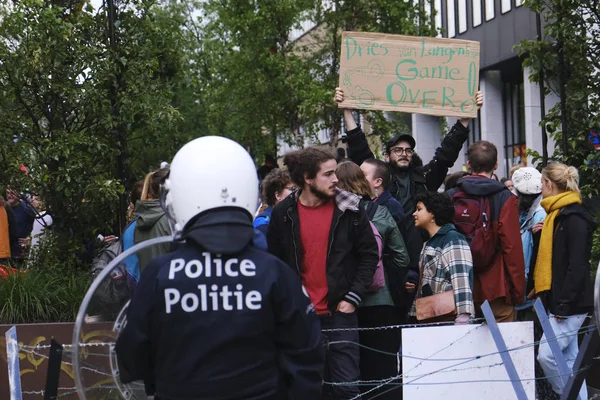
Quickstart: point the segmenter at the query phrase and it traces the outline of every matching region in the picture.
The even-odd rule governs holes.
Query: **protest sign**
[[[468,117],[476,117],[477,111],[475,96],[478,89],[480,48],[479,42],[460,40],[373,33],[351,32],[343,32],[342,40],[339,87],[344,90],[345,100],[339,107],[373,110],[395,111],[443,116]]]

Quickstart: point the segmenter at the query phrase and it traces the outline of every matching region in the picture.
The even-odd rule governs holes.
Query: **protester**
[[[418,299],[441,294],[448,291],[452,291],[454,304],[455,313],[432,315],[432,319],[419,321],[426,322],[433,320],[453,320],[458,324],[468,323],[475,313],[472,290],[473,286],[473,265],[469,246],[463,235],[457,231],[452,223],[454,216],[454,204],[445,194],[433,192],[427,192],[417,195],[417,208],[413,215],[417,227],[427,231],[430,238],[425,244],[420,257],[419,263],[421,280],[417,292],[415,301],[410,312],[411,317],[417,318],[420,313]]]
[[[40,241],[45,235],[46,230],[52,226],[53,222],[52,216],[44,209],[44,205],[38,196],[32,196],[31,206],[34,207],[36,214],[31,235],[31,250],[36,249]]]
[[[452,199],[456,209],[454,223],[459,231],[464,234],[471,248],[474,272],[474,300],[480,317],[480,305],[488,300],[497,322],[512,322],[516,320],[516,312],[514,307],[522,304],[525,297],[525,268],[522,243],[520,239],[519,220],[519,211],[516,198],[503,183],[491,179],[493,172],[498,167],[496,146],[486,141],[478,141],[469,146],[467,153],[467,164],[473,175],[461,178],[457,183],[457,187],[447,193]]]
[[[136,181],[131,190],[128,208],[128,217],[131,221],[137,218],[135,215],[135,206],[138,200],[140,200],[142,196],[142,192],[144,187],[144,180]]]
[[[587,316],[594,309],[594,290],[590,275],[590,261],[593,234],[598,225],[582,205],[579,187],[579,175],[576,168],[555,161],[542,170],[542,206],[548,213],[544,222],[534,274],[535,294],[547,293],[547,300],[551,327],[568,366],[569,370],[573,370],[574,363],[579,351],[577,331],[585,321]],[[566,380],[561,374],[545,333],[539,345],[538,359],[553,390],[558,394],[562,394]],[[586,384],[584,380],[579,393],[581,399],[588,399]]]
[[[148,174],[145,179],[140,201],[136,201],[134,213],[138,218],[134,231],[134,243],[137,244],[146,240],[157,237],[171,235],[171,229],[166,215],[160,204],[161,186],[169,173],[169,169],[165,168]],[[171,252],[171,244],[160,244],[138,252],[137,254],[139,261],[140,272],[142,272],[151,260],[156,257]]]
[[[292,183],[287,169],[280,169],[278,168],[273,170],[266,176],[262,182],[262,202],[268,206],[263,211],[258,214],[254,221],[254,225],[255,229],[259,230],[263,235],[267,236],[267,228],[270,221],[272,210],[275,205],[287,197],[296,190],[296,186]]]
[[[515,172],[512,177],[515,191],[518,197],[520,228],[525,265],[526,289],[525,293],[529,293],[533,288],[533,273],[539,243],[540,235],[539,231],[534,232],[534,228],[538,223],[543,222],[546,216],[546,212],[540,203],[542,199],[542,175],[537,169],[530,167],[522,167]],[[519,320],[532,320],[533,317],[531,309],[534,302],[530,299],[526,299],[522,305],[514,307],[518,313]]]
[[[509,178],[502,178],[500,181],[512,192],[513,192],[514,186],[513,181]]]
[[[269,154],[265,155],[265,160],[264,164],[260,167],[258,168],[257,172],[259,180],[260,181],[262,182],[267,175],[272,171],[278,167],[277,161],[273,155]]]
[[[526,166],[523,164],[517,164],[513,166],[512,166],[509,171],[508,177],[507,179],[511,180],[515,172],[521,168]]]
[[[402,234],[404,213],[402,205],[392,196],[388,189],[392,178],[391,171],[389,164],[377,159],[372,158],[365,161],[359,166],[363,173],[371,188],[374,198],[376,204],[386,207],[396,222]]]
[[[321,391],[323,356],[318,320],[296,274],[277,258],[255,248],[252,243],[254,232],[252,221],[258,198],[258,181],[251,157],[240,145],[226,138],[210,136],[193,140],[178,151],[171,165],[170,175],[165,184],[165,203],[174,227],[184,242],[174,253],[152,259],[142,276],[128,310],[127,321],[116,342],[121,383],[144,380],[149,388],[155,387],[155,400],[176,399],[281,399],[287,393],[294,399],[317,399]],[[235,161],[224,171],[213,167],[226,159]]]
[[[402,324],[404,320],[403,309],[396,307],[389,288],[391,279],[399,280],[395,286],[399,286],[404,283],[404,276],[409,264],[408,254],[398,227],[388,210],[384,207],[373,202],[374,195],[369,184],[360,168],[354,162],[346,161],[338,165],[336,173],[339,180],[337,187],[362,197],[361,204],[382,239],[384,283],[383,287],[372,293],[366,295],[357,310],[359,328],[368,328]],[[379,380],[388,378],[398,373],[397,360],[382,352],[393,353],[398,351],[401,342],[399,329],[389,329],[391,330],[363,331],[359,333],[359,341],[362,346],[360,352],[360,368],[362,380]],[[396,393],[383,393],[386,389],[371,391],[372,387],[362,386],[362,392],[370,391],[370,397],[376,396],[380,399],[392,399],[397,397]],[[399,274],[396,270],[402,270]]]
[[[336,161],[339,163],[343,162],[348,160],[346,156],[346,149],[342,147],[338,147],[336,150],[337,154]]]
[[[387,208],[391,214],[399,228],[405,244],[407,234],[403,223],[404,215],[403,207],[391,194],[388,190],[391,180],[391,170],[388,163],[375,159],[367,159],[360,166],[369,184],[374,195],[373,201],[378,205]],[[414,286],[418,281],[419,275],[417,263],[409,261],[409,269],[394,269],[388,270],[390,277],[388,284],[389,289],[398,313],[402,317],[402,324],[406,316],[412,303],[414,296],[406,292],[406,286]]]
[[[16,239],[16,228],[14,225],[14,215],[8,204],[2,196],[0,196],[0,265],[11,265],[11,241]]]
[[[132,221],[127,225],[122,234],[122,251],[125,251],[134,246],[135,242],[135,230],[137,223],[138,217],[135,213],[135,206],[142,197],[142,194],[144,186],[144,179],[135,183],[130,194],[130,202],[129,211]],[[131,287],[135,287],[140,278],[141,271],[140,270],[139,259],[137,254],[132,254],[123,261],[127,274],[128,281]]]
[[[398,134],[388,141],[384,148],[384,155],[392,170],[392,181],[389,186],[388,190],[403,206],[405,216],[403,233],[411,261],[411,269],[416,271],[419,257],[426,235],[415,228],[413,214],[416,206],[415,195],[428,191],[437,191],[443,183],[448,171],[455,163],[463,147],[464,142],[468,139],[470,118],[461,118],[444,137],[433,158],[425,166],[415,152],[416,142],[412,136],[407,134]],[[360,166],[366,159],[375,158],[364,133],[353,117],[352,110],[345,108],[344,113],[344,121],[347,132],[348,157]],[[334,101],[339,104],[344,104],[345,99],[344,92],[341,88],[336,88]],[[478,91],[475,97],[477,107],[481,108],[483,104],[483,93]]]
[[[284,160],[292,180],[300,189],[275,206],[271,215],[267,238],[269,251],[285,261],[300,274],[304,286],[319,317],[324,335],[331,344],[327,348],[325,382],[352,382],[360,380],[358,336],[356,329],[358,325],[356,309],[364,298],[373,280],[379,257],[377,243],[365,211],[360,206],[360,196],[336,188],[338,181],[336,174],[337,163],[334,154],[324,149],[310,147],[302,150],[286,154]],[[324,393],[339,399],[352,399],[360,394],[359,387],[352,385],[325,385]]]
[[[465,171],[458,171],[447,175],[445,180],[444,181],[444,191],[448,191],[455,188],[458,181],[459,180],[465,176],[469,175],[469,173]]]
[[[28,203],[25,199],[22,199],[18,192],[9,188],[6,191],[7,197],[7,201],[15,217],[16,239],[11,242],[11,254],[14,264],[20,267],[27,255],[27,250],[29,243],[29,237],[33,229],[33,225],[35,218],[35,210]]]

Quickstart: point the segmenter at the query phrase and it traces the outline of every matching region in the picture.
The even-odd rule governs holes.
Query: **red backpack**
[[[463,234],[470,246],[474,268],[488,268],[493,263],[497,250],[497,241],[494,236],[491,223],[490,203],[488,197],[483,197],[470,195],[458,189],[452,197],[452,201],[455,207],[454,224],[459,232]]]

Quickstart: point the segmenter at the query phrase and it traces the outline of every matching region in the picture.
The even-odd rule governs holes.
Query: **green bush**
[[[44,323],[53,322],[73,322],[90,283],[89,273],[72,270],[59,271],[53,268],[44,269],[35,267],[24,273],[9,275],[8,279],[0,281],[0,324]]]

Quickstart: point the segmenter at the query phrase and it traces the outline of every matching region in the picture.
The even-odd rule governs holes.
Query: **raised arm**
[[[365,135],[360,126],[358,126],[352,114],[352,109],[345,108],[343,112],[347,135],[348,153],[348,157],[357,164],[360,165],[366,160],[374,157],[374,153],[370,150],[368,142]],[[340,105],[344,102],[344,91],[340,88],[336,88],[336,92],[333,100]]]

